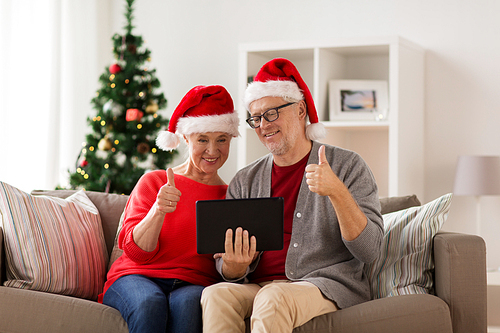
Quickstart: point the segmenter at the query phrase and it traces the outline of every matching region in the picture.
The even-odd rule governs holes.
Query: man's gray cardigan
[[[319,195],[310,191],[304,173],[294,214],[291,240],[286,259],[285,272],[289,280],[304,280],[315,284],[327,298],[334,301],[340,309],[355,305],[370,299],[370,292],[367,278],[363,271],[364,264],[373,261],[378,255],[383,234],[383,224],[376,184],[373,175],[364,161],[357,153],[336,147],[325,145],[326,157],[333,171],[346,186],[368,220],[367,226],[355,240],[347,241],[341,235],[336,214],[328,197]],[[239,171],[230,183],[226,198],[250,198],[271,196],[271,176],[273,161],[272,155],[268,154]],[[321,144],[314,141],[308,164],[318,164],[318,150]],[[222,261],[217,265],[220,270]]]

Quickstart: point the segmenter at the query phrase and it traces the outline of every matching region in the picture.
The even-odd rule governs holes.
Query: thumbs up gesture
[[[176,210],[177,203],[180,199],[181,193],[175,186],[175,179],[173,170],[170,168],[166,169],[167,183],[163,186],[160,189],[157,196],[156,203],[158,210],[163,213],[170,213]]]
[[[319,149],[318,153],[319,159],[318,164],[311,164],[307,165],[306,169],[306,181],[309,186],[309,190],[323,196],[329,196],[334,194],[334,187],[335,183],[339,181],[338,177],[334,173],[331,168],[326,158],[324,144]]]

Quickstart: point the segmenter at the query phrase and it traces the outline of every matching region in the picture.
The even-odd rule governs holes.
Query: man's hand
[[[165,185],[161,187],[157,196],[156,202],[157,210],[164,214],[170,213],[176,210],[177,203],[180,199],[181,193],[175,186],[174,173],[172,169],[168,168],[166,171],[168,181]]]
[[[310,191],[311,191],[323,196],[328,196],[337,215],[342,236],[347,240],[351,241],[357,238],[367,225],[367,219],[365,215],[361,210],[347,188],[332,170],[326,158],[325,152],[325,148],[322,144],[318,151],[319,161],[319,165],[311,164],[306,167],[306,176]]]
[[[306,181],[309,186],[310,191],[314,192],[322,196],[330,196],[335,194],[335,184],[340,181],[334,173],[331,168],[326,158],[325,151],[325,147],[322,145],[319,149],[318,153],[319,159],[319,164],[311,164],[307,165],[306,169]]]
[[[238,227],[235,233],[235,240],[233,245],[233,230],[229,228],[226,232],[225,243],[225,253],[222,254],[218,253],[214,255],[215,259],[222,257],[223,261],[222,272],[225,278],[230,280],[242,277],[245,273],[249,265],[254,261],[258,254],[256,250],[256,237],[254,236],[249,237],[248,231]]]

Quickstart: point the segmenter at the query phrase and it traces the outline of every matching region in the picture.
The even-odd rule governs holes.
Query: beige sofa
[[[433,239],[433,252],[436,266],[434,277],[435,295],[413,295],[392,297],[375,300],[315,318],[292,332],[400,332],[445,333],[486,332],[486,258],[484,241],[480,237],[464,234],[439,232]],[[121,332],[128,332],[127,325],[117,310],[92,301],[65,296],[5,287],[1,286],[0,291],[0,332]],[[127,200],[127,196],[87,191],[88,195],[100,211],[108,252],[111,256],[115,236],[120,217]],[[0,231],[0,260],[1,281],[5,281],[5,264],[3,246],[3,233]],[[34,191],[35,196],[42,194],[66,198],[73,191]],[[382,200],[382,212],[400,209],[408,207],[389,207],[395,202],[391,200]]]

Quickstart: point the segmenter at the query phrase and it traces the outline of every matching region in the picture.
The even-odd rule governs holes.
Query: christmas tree
[[[166,100],[163,93],[157,93],[156,89],[160,87],[160,82],[155,76],[155,70],[147,67],[146,63],[150,61],[150,51],[143,47],[143,38],[132,34],[133,6],[134,0],[126,0],[127,5],[125,15],[127,24],[123,35],[115,34],[112,38],[114,44],[113,51],[116,61],[98,78],[101,85],[91,103],[98,114],[87,119],[93,133],[88,134],[76,162],[76,170],[70,173],[70,187],[112,193],[129,194],[141,176],[150,169],[166,168],[176,152],[164,152],[155,147],[155,140],[159,131],[168,126],[168,120],[160,115],[157,111],[166,107]]]

